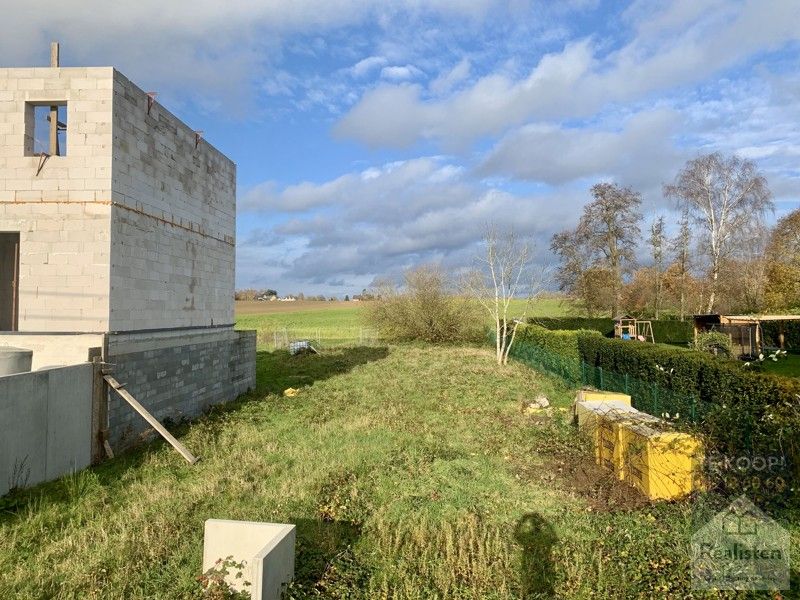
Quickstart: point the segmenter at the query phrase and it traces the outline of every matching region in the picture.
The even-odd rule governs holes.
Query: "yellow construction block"
[[[607,392],[602,392],[587,390],[579,390],[576,396],[574,404],[574,412],[578,425],[581,430],[591,429],[593,431],[597,426],[597,419],[599,415],[611,411],[617,412],[635,410],[631,408],[631,398],[629,395]]]
[[[617,478],[635,487],[652,500],[672,500],[681,498],[702,487],[701,466],[703,459],[703,449],[699,441],[693,435],[666,430],[667,424],[660,419],[634,409],[624,410],[609,410],[603,413],[596,414],[597,432],[594,438],[596,463],[615,473]],[[590,423],[587,416],[583,422]]]
[[[602,402],[617,401],[631,405],[631,396],[626,394],[613,392],[590,390],[579,390],[576,395],[575,402]]]
[[[574,413],[579,429],[591,439],[594,446],[596,462],[614,473],[618,478],[635,487],[652,500],[670,500],[680,498],[702,488],[701,467],[703,460],[703,449],[699,440],[689,434],[669,430],[669,425],[661,419],[637,410],[631,406],[631,399],[629,395],[619,393],[582,390],[577,393],[574,406]]]
[[[672,500],[681,498],[703,487],[701,475],[701,468],[703,460],[703,450],[700,441],[690,434],[655,429],[647,424],[633,422],[623,424],[620,430],[620,460],[621,478],[638,489],[652,500]]]
[[[595,450],[595,457],[597,464],[604,465],[612,471],[616,471],[615,464],[619,459],[615,454],[618,450],[617,435],[613,431],[612,422],[622,418],[626,415],[637,412],[631,405],[631,400],[630,396],[623,394],[585,390],[580,390],[576,396],[574,407],[574,414],[580,431],[586,435],[592,440]]]

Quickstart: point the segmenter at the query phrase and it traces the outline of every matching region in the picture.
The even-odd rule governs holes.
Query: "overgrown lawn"
[[[403,346],[384,348],[341,349],[318,355],[291,357],[284,352],[258,354],[258,391],[180,431],[182,441],[203,460],[191,468],[167,445],[155,443],[100,466],[2,500],[0,516],[0,598],[189,598],[198,596],[204,520],[218,518],[295,523],[297,527],[296,581],[287,594],[293,598],[643,598],[685,597],[689,590],[688,553],[692,511],[687,503],[644,506],[602,491],[612,483],[594,478],[591,462],[564,416],[573,391],[517,363],[499,369],[486,349]],[[544,392],[556,407],[550,416],[523,414],[521,401]],[[281,396],[287,387],[301,388],[296,398]]]

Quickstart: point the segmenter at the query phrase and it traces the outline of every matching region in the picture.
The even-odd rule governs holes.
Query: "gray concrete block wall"
[[[113,68],[37,68],[17,69],[1,68],[0,73],[0,231],[20,231],[19,331],[102,332],[108,330],[110,276],[110,206],[111,200]],[[67,102],[67,155],[49,157],[42,165],[39,157],[28,155],[30,109],[33,103],[49,102]]]
[[[210,330],[193,333],[183,331],[181,336],[176,334],[108,335],[108,347],[109,361],[114,364],[113,375],[146,408],[159,420],[170,419],[176,421],[196,417],[211,406],[229,401],[255,387],[256,336],[254,331]],[[115,449],[121,449],[137,443],[149,426],[118,394],[110,393],[108,408],[110,442]]]
[[[203,140],[196,144],[194,131],[155,102],[148,113],[148,95],[111,67],[90,68],[40,68],[0,69],[0,230],[21,232],[20,290],[20,330],[46,332],[96,332],[219,325],[233,323],[235,236],[235,164]],[[42,158],[28,155],[31,138],[30,116],[34,104],[67,103],[67,155]]]
[[[89,466],[91,458],[91,419],[93,368],[91,364],[87,364],[0,377],[0,496],[15,486],[29,486],[59,477]]]
[[[233,247],[226,242],[204,237],[154,220],[149,217],[114,207],[112,223],[112,250],[110,331],[136,331],[161,328],[217,326],[232,324],[234,319],[232,312],[234,281]]]
[[[235,164],[205,141],[196,142],[194,131],[155,102],[148,112],[148,96],[120,73],[114,72],[114,128],[111,295],[110,331],[233,324],[233,304],[235,245]],[[155,308],[148,311],[141,300],[149,300]]]

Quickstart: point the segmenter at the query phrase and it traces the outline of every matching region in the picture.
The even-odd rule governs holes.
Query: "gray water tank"
[[[0,376],[29,372],[31,371],[33,350],[31,350],[7,346],[0,346]]]

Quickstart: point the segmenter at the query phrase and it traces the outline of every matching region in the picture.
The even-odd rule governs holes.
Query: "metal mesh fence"
[[[346,328],[294,328],[281,327],[268,329],[259,329],[257,333],[257,344],[260,349],[265,350],[288,349],[291,342],[305,340],[318,349],[339,347],[368,346],[380,345],[381,341],[376,330],[362,327]]]
[[[522,341],[513,345],[509,356],[536,369],[556,376],[562,379],[568,384],[575,387],[588,386],[601,390],[626,393],[632,397],[632,403],[635,408],[652,415],[690,423],[696,423],[703,419],[704,407],[697,397],[683,391],[665,387],[652,382],[633,377],[625,373],[618,373],[589,364],[578,358],[570,358],[554,353],[534,344]]]

